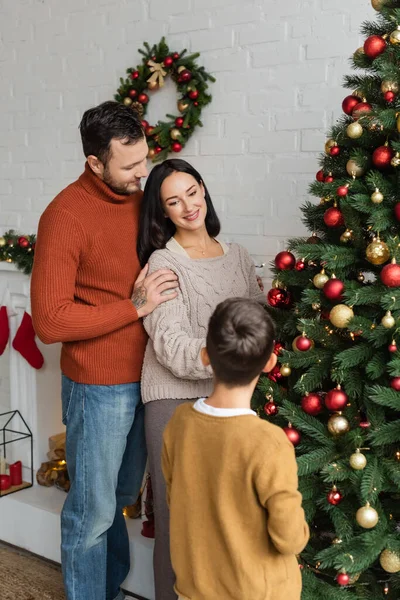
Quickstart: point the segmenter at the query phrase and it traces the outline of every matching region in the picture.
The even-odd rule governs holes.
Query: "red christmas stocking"
[[[0,311],[0,355],[2,355],[7,345],[9,338],[10,333],[9,326],[7,310],[6,306],[1,306]]]
[[[13,348],[19,352],[33,368],[40,369],[43,365],[44,361],[43,356],[37,346],[35,340],[35,333],[32,322],[31,316],[25,311],[22,321],[18,329],[12,344]]]

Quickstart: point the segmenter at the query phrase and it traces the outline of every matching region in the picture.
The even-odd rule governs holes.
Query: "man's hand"
[[[177,276],[173,271],[166,269],[159,269],[147,277],[148,265],[146,265],[140,273],[134,285],[134,291],[131,299],[138,313],[138,317],[143,317],[151,313],[159,304],[176,298],[178,294],[176,289],[179,285]]]

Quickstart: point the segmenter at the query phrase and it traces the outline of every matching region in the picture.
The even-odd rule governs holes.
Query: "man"
[[[121,508],[136,501],[140,489],[146,461],[143,416],[139,382],[146,338],[141,319],[161,303],[176,298],[177,276],[168,270],[160,270],[147,277],[147,266],[141,272],[136,252],[136,245],[141,197],[140,180],[147,175],[146,160],[148,149],[139,117],[130,109],[116,102],[106,102],[84,113],[80,126],[83,148],[87,160],[84,173],[53,200],[42,215],[39,226],[31,289],[33,323],[39,338],[45,343],[62,342],[61,364],[62,376],[62,412],[67,434],[66,449],[71,486],[61,517],[63,571],[67,600],[121,600],[125,597],[119,587],[129,572],[129,540]],[[162,294],[166,289],[173,293]]]

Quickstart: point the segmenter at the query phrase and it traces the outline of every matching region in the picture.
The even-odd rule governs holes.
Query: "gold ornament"
[[[273,279],[272,284],[271,284],[273,288],[285,289],[284,288],[285,286],[280,282],[278,278],[274,278],[276,279]]]
[[[350,427],[349,422],[346,417],[342,416],[341,412],[333,415],[329,418],[327,426],[328,426],[328,431],[332,434],[336,436],[340,436],[349,431]]]
[[[356,452],[351,455],[349,461],[351,467],[356,470],[363,470],[367,464],[367,460],[364,454],[361,453],[359,449],[357,449]]]
[[[132,106],[130,107],[134,110],[141,116],[144,114],[144,109],[143,105],[139,102],[133,102]]]
[[[356,520],[358,524],[362,527],[366,529],[370,529],[376,526],[379,520],[378,512],[367,502],[365,506],[357,510],[356,516]]]
[[[352,92],[352,95],[358,98],[362,101],[366,101],[365,95],[361,89],[356,89],[356,90]]]
[[[179,66],[177,70],[178,73],[180,73],[186,69],[186,67],[184,66]]]
[[[150,81],[149,83],[148,81],[148,88],[150,91],[154,91],[158,89],[159,87],[159,86],[158,82],[154,81]]]
[[[396,114],[399,115],[399,116],[397,116],[396,124],[397,128],[397,130],[400,134],[400,116],[399,113]]]
[[[131,98],[129,97],[125,97],[123,101],[123,104],[128,107],[132,105],[133,102]]]
[[[355,51],[353,55],[354,59],[356,59],[361,56],[365,54],[363,45],[362,47],[360,47]]]
[[[400,45],[400,26],[398,26],[390,35],[390,36],[389,40],[392,45]]]
[[[391,573],[398,573],[400,570],[400,555],[388,549],[384,549],[380,555],[379,560],[382,567],[386,572]]]
[[[337,545],[342,543],[342,539],[338,538],[334,538],[332,541],[332,542],[333,545]]]
[[[321,309],[321,304],[318,302],[313,302],[312,305],[312,309],[317,311]]]
[[[357,280],[362,283],[363,281],[364,283],[365,277],[361,271],[357,276]]]
[[[10,258],[7,258],[6,261],[7,263],[11,263],[14,261]]]
[[[382,316],[381,323],[385,328],[389,329],[393,328],[395,324],[395,320],[391,313],[391,311],[387,311],[385,315],[383,317]]]
[[[351,585],[352,585],[357,582],[361,575],[361,573],[355,573],[357,574],[350,575],[349,578],[348,584]]]
[[[329,280],[329,278],[326,274],[324,269],[322,269],[320,273],[316,274],[313,279],[313,283],[316,288],[318,289],[322,289],[327,281]]]
[[[330,153],[331,148],[337,146],[337,142],[336,141],[332,139],[328,139],[325,144],[325,153],[329,155]]]
[[[371,201],[375,204],[379,204],[383,201],[384,197],[382,193],[380,192],[379,188],[376,188],[374,193],[371,196]]]
[[[179,129],[177,128],[172,128],[170,132],[170,136],[173,140],[177,140],[181,138],[181,133]]]
[[[390,257],[390,252],[388,247],[386,243],[382,241],[377,237],[367,246],[366,251],[366,257],[369,262],[375,265],[380,265],[385,263]]]
[[[283,364],[280,369],[280,372],[283,377],[289,377],[291,374],[291,369],[288,364]]]
[[[396,451],[395,454],[395,459],[398,461],[400,461],[400,451]]]
[[[399,89],[399,85],[397,81],[384,80],[381,85],[381,89],[382,93],[387,93],[385,92],[391,91],[395,93],[398,93]]]
[[[155,148],[150,148],[148,152],[147,156],[149,159],[153,159],[155,157],[156,153],[154,149]]]
[[[150,59],[147,63],[149,67],[152,74],[148,79],[147,82],[149,85],[149,89],[157,89],[155,88],[150,88],[150,84],[156,83],[158,87],[163,87],[164,83],[164,78],[168,73],[163,69],[163,65],[161,63],[157,63]]]
[[[388,0],[371,0],[372,7],[377,11],[381,11],[384,6],[386,5]]]
[[[346,170],[349,175],[356,177],[360,177],[365,173],[365,169],[363,167],[359,166],[356,160],[351,159],[347,162],[346,166]]]
[[[331,322],[335,327],[340,328],[345,328],[350,320],[354,317],[354,313],[352,309],[348,306],[344,304],[339,304],[334,306],[330,312],[329,318]]]
[[[6,244],[6,239],[4,237],[0,237],[0,247],[4,247]]]
[[[352,230],[346,229],[340,237],[340,241],[346,243],[350,241],[352,237]]]
[[[178,109],[180,112],[184,112],[189,106],[190,105],[182,100],[179,100],[177,104]]]
[[[394,167],[398,167],[400,164],[400,153],[398,152],[396,152],[394,157],[391,160],[391,165]],[[400,131],[399,126],[399,118],[397,121],[397,127],[398,131]]]
[[[357,139],[361,137],[363,134],[363,128],[361,124],[357,122],[356,122],[349,124],[346,129],[346,132],[349,138],[353,139]]]

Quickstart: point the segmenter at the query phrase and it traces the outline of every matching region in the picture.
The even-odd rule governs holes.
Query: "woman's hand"
[[[160,269],[148,276],[148,263],[141,271],[134,285],[134,290],[131,298],[132,302],[137,310],[139,317],[144,317],[149,314],[160,304],[164,302],[169,301],[177,297],[178,293],[176,289],[179,287],[178,277],[174,272],[168,269]]]

